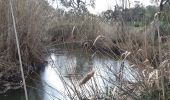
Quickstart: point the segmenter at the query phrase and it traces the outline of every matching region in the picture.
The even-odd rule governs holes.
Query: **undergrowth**
[[[161,19],[156,16],[150,24],[144,25],[137,27],[132,26],[128,25],[122,20],[111,20],[114,22],[103,21],[99,16],[90,14],[85,14],[81,16],[75,14],[71,12],[66,12],[60,9],[55,9],[50,6],[46,1],[34,0],[13,0],[12,2],[14,6],[14,12],[16,19],[16,26],[19,36],[19,40],[21,52],[22,59],[24,67],[25,74],[29,74],[29,71],[33,69],[36,64],[44,63],[44,54],[46,51],[47,47],[51,47],[55,44],[71,42],[76,42],[80,43],[83,47],[86,46],[86,50],[92,50],[94,54],[97,52],[101,52],[102,50],[107,53],[110,51],[108,55],[113,56],[122,63],[119,70],[116,72],[109,65],[105,66],[111,73],[113,77],[106,78],[101,76],[102,81],[106,81],[112,85],[108,87],[107,91],[103,91],[99,89],[100,85],[93,77],[96,73],[89,72],[82,80],[82,88],[79,88],[76,86],[77,82],[71,79],[68,85],[65,81],[64,84],[69,94],[68,96],[72,99],[76,98],[81,100],[83,99],[87,99],[90,97],[94,99],[119,100],[169,100],[170,98],[168,94],[170,93],[169,74],[170,69],[169,67],[170,59],[169,61],[170,40],[168,31],[169,29],[169,22],[164,25],[165,19]],[[3,83],[5,81],[9,82],[13,82],[17,80],[15,76],[19,77],[18,82],[22,78],[19,75],[19,68],[17,68],[19,64],[18,57],[14,35],[14,31],[12,25],[12,21],[11,14],[9,10],[9,1],[5,0],[1,0],[0,3],[0,83]],[[134,79],[133,81],[128,79],[124,77],[124,70],[128,69],[131,70],[130,76],[132,75]],[[124,61],[128,61],[128,67],[124,65]],[[93,86],[88,82],[90,79],[93,83]],[[12,73],[12,75],[9,79],[9,73]],[[119,55],[118,55],[114,52],[119,52]],[[71,91],[75,93],[71,95]],[[162,23],[159,25],[160,20]],[[117,78],[115,83],[115,77]],[[164,33],[167,35],[162,35]],[[87,46],[88,42],[90,44]],[[94,47],[95,49],[91,49]]]

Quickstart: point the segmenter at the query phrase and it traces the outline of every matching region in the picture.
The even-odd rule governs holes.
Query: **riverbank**
[[[56,48],[60,51],[65,50],[75,51],[75,48],[80,49],[88,55],[82,55],[85,56],[90,56],[92,59],[95,55],[99,54],[104,57],[113,58],[112,60],[120,61],[120,68],[116,68],[108,62],[104,64],[106,69],[103,70],[109,70],[112,75],[107,78],[102,77],[102,79],[112,84],[110,86],[104,85],[109,89],[106,91],[100,91],[99,86],[95,85],[93,77],[91,77],[86,81],[93,81],[84,89],[83,86],[87,85],[85,81],[82,87],[82,88],[77,88],[77,82],[64,84],[68,92],[70,84],[74,87],[70,89],[76,94],[72,95],[70,92],[70,98],[76,96],[80,99],[89,97],[82,97],[85,95],[79,95],[86,90],[88,94],[96,99],[102,94],[112,99],[114,98],[121,100],[129,97],[133,99],[153,99],[157,98],[162,99],[169,96],[169,82],[170,70],[169,66],[170,52],[170,40],[168,32],[169,26],[169,22],[165,20],[168,12],[161,12],[150,15],[150,21],[143,23],[144,19],[143,17],[133,15],[136,21],[133,21],[128,15],[128,19],[124,14],[126,10],[122,10],[118,7],[117,12],[109,10],[99,15],[94,15],[80,8],[74,8],[68,11],[61,9],[55,9],[50,6],[46,0],[12,0],[13,8],[16,25],[21,53],[25,77],[26,81],[32,73],[42,69],[44,64],[46,63],[45,56],[55,52]],[[12,20],[11,11],[8,0],[1,0],[0,3],[0,92],[3,93],[10,89],[17,89],[22,87],[21,75],[19,67],[19,59],[16,46],[16,40],[15,38]],[[133,76],[135,81],[129,80],[125,77],[124,69],[128,69],[123,63],[128,60],[128,66],[132,71],[128,77]],[[80,61],[77,69],[81,69],[81,63],[84,61]],[[132,9],[128,9],[126,14],[130,14]],[[76,61],[84,57],[81,56],[76,58]],[[73,70],[71,65],[70,68],[63,70]],[[88,71],[87,70],[85,74],[89,77]],[[58,79],[63,79],[63,76],[61,75]],[[65,64],[67,64],[67,59],[64,59]],[[60,64],[61,60],[55,62]],[[99,76],[103,73],[96,73]],[[137,10],[144,9],[142,7]],[[116,77],[116,81],[112,78]],[[87,89],[91,87],[91,91]],[[142,11],[143,15],[146,13]],[[51,61],[54,65],[56,63]],[[149,10],[148,13],[146,15],[150,14]],[[141,25],[135,22],[141,23]],[[134,26],[130,24],[136,24]],[[96,75],[95,73],[90,75]],[[135,72],[136,76],[133,75]],[[116,16],[113,14],[116,13]]]
[[[14,90],[18,89],[23,88],[21,73],[19,66],[19,64],[14,65],[16,66],[12,65],[7,70],[6,68],[3,72],[1,69],[0,84],[0,94],[3,94],[10,90]],[[28,82],[30,75],[31,77],[34,72],[40,72],[38,71],[44,69],[44,68],[47,63],[47,61],[44,62],[40,64],[28,65],[23,65],[24,73],[26,82],[27,80]]]

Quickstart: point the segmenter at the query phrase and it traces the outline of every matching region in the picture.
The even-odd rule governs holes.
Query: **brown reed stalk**
[[[93,70],[89,72],[88,72],[82,80],[80,81],[79,86],[83,85],[84,84],[91,79],[94,75],[95,71]]]

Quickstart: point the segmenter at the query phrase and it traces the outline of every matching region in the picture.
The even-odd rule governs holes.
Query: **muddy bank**
[[[0,72],[0,94],[6,93],[8,90],[12,90],[19,89],[23,87],[22,83],[22,79],[20,69],[19,64],[14,65],[16,66],[12,65],[7,69],[4,70]],[[36,72],[37,72],[44,69],[47,62],[43,61],[45,62],[41,63],[34,65],[36,64],[32,65],[25,65],[23,64],[24,73],[26,81],[29,81],[29,77],[32,76],[33,73]]]

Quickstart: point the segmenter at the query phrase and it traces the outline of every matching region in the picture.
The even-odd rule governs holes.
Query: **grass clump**
[[[32,71],[38,69],[38,67],[34,67],[37,65],[41,63],[43,63],[44,59],[43,57],[44,47],[43,41],[44,33],[46,33],[45,26],[46,21],[49,19],[49,12],[51,8],[46,1],[30,0],[24,0],[26,1],[18,0],[13,0],[12,2],[13,6],[14,14],[16,22],[16,27],[18,34],[19,43],[21,51],[21,56],[23,64],[24,70],[25,75],[26,73],[26,78]],[[9,87],[16,83],[20,83],[21,79],[21,77],[19,67],[19,60],[16,46],[15,37],[12,20],[12,14],[11,16],[9,1],[5,0],[1,0],[0,3],[0,83],[5,86],[10,82],[12,83],[6,87],[7,91]]]

